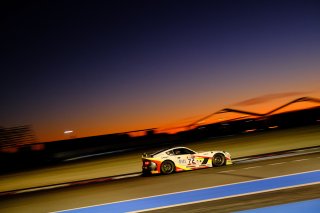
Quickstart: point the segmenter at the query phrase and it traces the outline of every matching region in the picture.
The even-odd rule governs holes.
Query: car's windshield
[[[185,148],[178,148],[174,150],[175,155],[192,154],[195,154],[195,152],[189,149]]]
[[[194,151],[187,148],[186,148],[180,147],[182,148],[177,148],[169,151],[165,153],[168,155],[173,155],[188,154],[196,154],[196,152],[194,152]],[[151,154],[151,156],[154,156],[170,149],[166,148],[164,149],[162,149]]]

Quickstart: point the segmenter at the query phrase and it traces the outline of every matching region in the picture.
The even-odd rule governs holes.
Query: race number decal
[[[188,156],[188,165],[195,164],[196,164],[195,159],[195,158],[196,157],[192,156],[189,158]]]

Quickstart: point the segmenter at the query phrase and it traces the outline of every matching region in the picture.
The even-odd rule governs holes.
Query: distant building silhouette
[[[36,137],[35,139],[34,133],[31,126],[29,125],[23,125],[25,126],[20,126],[12,127],[8,128],[0,127],[0,147],[6,147],[23,145],[28,144],[32,144],[36,142]]]

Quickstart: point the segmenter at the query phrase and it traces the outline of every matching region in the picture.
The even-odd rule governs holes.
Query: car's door
[[[173,151],[180,165],[181,165],[185,166],[189,168],[193,168],[198,167],[198,165],[195,156],[195,152],[191,150],[184,148],[176,148],[178,149],[174,149]]]
[[[177,164],[175,165],[186,166],[187,164],[187,159],[186,155],[182,152],[181,148],[175,148],[177,149],[173,149],[172,152],[171,159]]]

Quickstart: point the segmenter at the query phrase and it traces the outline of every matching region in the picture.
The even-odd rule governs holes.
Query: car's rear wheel
[[[161,173],[164,174],[170,174],[174,172],[175,170],[175,166],[173,162],[168,160],[164,161],[161,165],[160,170],[161,168]]]
[[[217,167],[225,165],[226,161],[225,156],[223,154],[219,153],[218,153],[214,155],[212,159],[212,165],[213,167]]]

